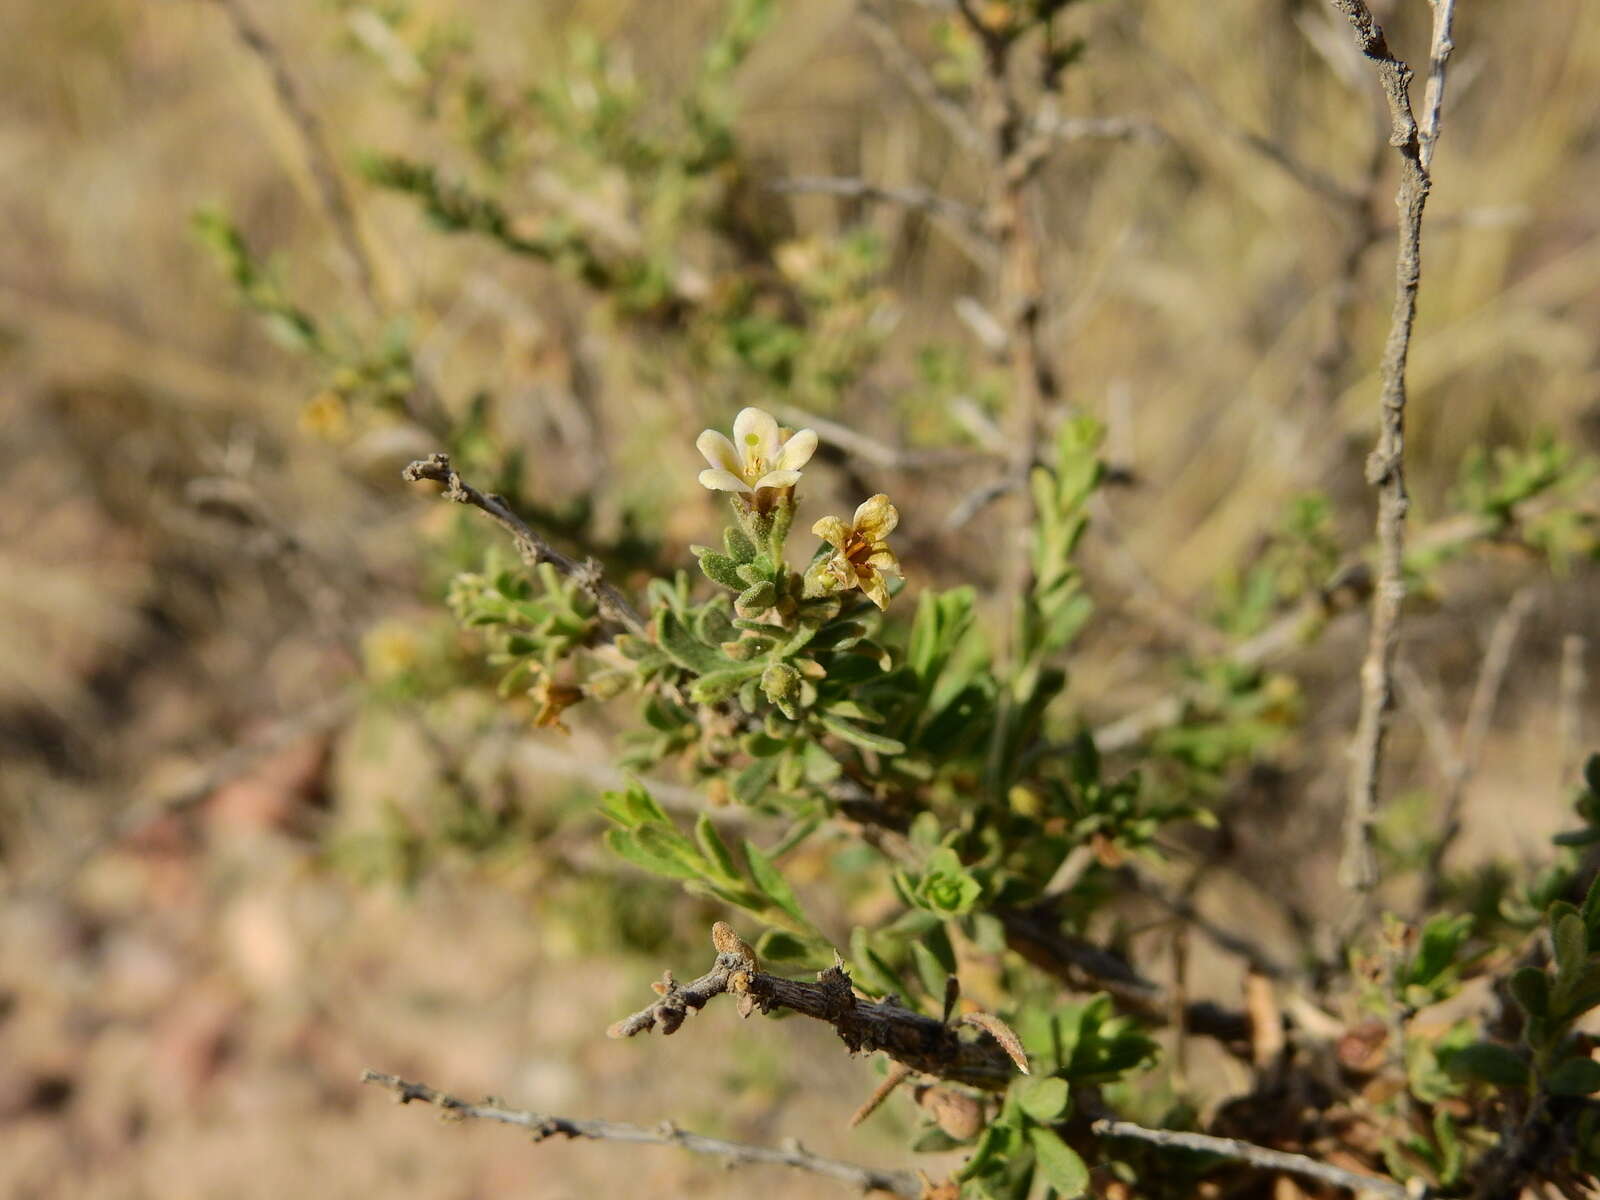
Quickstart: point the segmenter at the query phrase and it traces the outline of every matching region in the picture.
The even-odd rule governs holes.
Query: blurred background
[[[996,507],[951,527],[1003,448],[1006,378],[986,361],[986,248],[905,205],[773,184],[826,176],[983,202],[982,175],[884,51],[886,27],[959,84],[962,50],[942,43],[936,4],[782,3],[727,83],[739,153],[717,180],[719,220],[699,225],[563,132],[551,95],[593,118],[597,77],[651,114],[685,94],[719,25],[722,3],[254,0],[0,0],[0,423],[10,464],[0,530],[0,1195],[19,1196],[363,1195],[393,1187],[417,1197],[815,1193],[811,1181],[727,1173],[669,1151],[526,1142],[501,1128],[443,1128],[355,1083],[364,1065],[554,1113],[653,1122],[894,1164],[912,1113],[892,1108],[854,1133],[843,1124],[878,1076],[799,1021],[750,1030],[715,1005],[670,1040],[606,1041],[664,966],[697,972],[714,908],[630,873],[598,845],[594,795],[619,779],[605,712],[535,729],[524,697],[505,701],[442,602],[450,574],[477,566],[493,537],[398,477],[403,463],[439,447],[439,424],[478,431],[537,521],[567,548],[599,552],[625,587],[718,529],[715,499],[696,486],[695,434],[749,402],[828,421],[806,520],[888,489],[901,509],[910,587],[995,579]],[[1072,664],[1071,721],[1102,727],[1171,691],[1173,656],[1215,651],[1258,627],[1237,623],[1241,582],[1302,496],[1326,495],[1340,554],[1359,552],[1373,520],[1360,468],[1375,431],[1376,375],[1392,289],[1395,163],[1372,75],[1321,2],[1234,0],[1214,5],[1089,4],[1071,18],[1085,46],[1059,97],[1063,128],[1041,178],[1047,337],[1069,409],[1101,419],[1117,475],[1083,554],[1098,613]],[[1409,417],[1414,529],[1450,516],[1473,451],[1559,441],[1577,463],[1600,447],[1600,29],[1582,0],[1463,6],[1428,216]],[[1464,721],[1487,645],[1512,600],[1524,615],[1466,800],[1457,860],[1538,861],[1592,731],[1593,568],[1579,555],[1538,563],[1509,546],[1448,567],[1417,603],[1403,634],[1413,701],[1396,719],[1390,793],[1423,825],[1441,776],[1426,733]],[[1218,772],[1237,880],[1208,896],[1237,919],[1276,889],[1328,906],[1361,622],[1344,619],[1285,655],[1275,739]],[[554,265],[471,236],[448,236],[359,164],[378,153],[489,177],[511,214],[556,212],[617,242],[676,238],[688,295],[775,277],[814,299],[803,346],[774,370],[771,327],[633,321]],[[399,384],[435,407],[369,419],[334,354],[310,354],[289,308],[313,312],[327,343],[406,346]],[[1402,56],[1424,62],[1428,4],[1375,4]],[[497,161],[487,96],[515,98],[534,130]],[[816,905],[861,922],[872,900],[827,897],[827,844],[811,864]],[[227,231],[240,231],[272,283],[249,289]]]

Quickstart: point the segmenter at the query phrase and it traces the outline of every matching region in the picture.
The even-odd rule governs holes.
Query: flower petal
[[[864,565],[874,568],[880,571],[898,575],[902,574],[899,562],[893,551],[884,546],[878,546],[864,559]]]
[[[763,472],[775,462],[779,452],[779,429],[776,419],[770,414],[758,408],[746,407],[736,416],[733,428],[733,441],[748,476],[750,466],[759,460]]]
[[[797,470],[806,465],[816,451],[818,443],[818,435],[812,429],[802,429],[790,437],[784,444],[775,461],[775,468],[787,470]]]
[[[839,517],[827,516],[818,520],[812,527],[812,533],[842,551],[850,535],[850,529]]]
[[[876,570],[869,568],[857,572],[860,589],[881,610],[886,610],[889,602],[889,595],[887,585],[883,575]]]
[[[707,469],[700,473],[698,479],[702,486],[712,490],[747,493],[752,490],[740,477],[728,471],[720,469]]]
[[[713,468],[719,468],[736,475],[740,473],[740,459],[732,442],[724,435],[718,431],[707,429],[700,434],[696,442],[697,448]]]
[[[856,510],[853,519],[855,531],[865,540],[873,543],[883,541],[898,525],[898,513],[885,494],[880,493],[863,502]]]
[[[773,470],[763,476],[754,484],[754,488],[781,488],[794,486],[801,477],[801,472],[797,470]]]

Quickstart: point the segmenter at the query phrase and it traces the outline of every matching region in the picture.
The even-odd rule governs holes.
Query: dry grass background
[[[502,1129],[442,1129],[354,1085],[367,1064],[541,1108],[692,1127],[892,1163],[904,1113],[847,1136],[841,1124],[875,1077],[794,1021],[749,1034],[714,1012],[670,1042],[611,1044],[598,1035],[662,963],[571,932],[585,864],[446,862],[409,896],[329,868],[311,831],[358,832],[437,787],[441,761],[411,727],[360,722],[289,732],[239,778],[205,775],[229,750],[327,703],[355,670],[354,636],[381,619],[426,624],[418,529],[439,515],[402,490],[396,468],[417,446],[390,438],[334,451],[299,434],[296,415],[316,382],[237,309],[188,229],[192,209],[222,202],[321,312],[354,311],[350,277],[319,209],[295,134],[214,5],[183,0],[2,0],[0,21],[0,417],[9,469],[0,530],[0,1193],[33,1196],[479,1195],[811,1193],[809,1182],[732,1176],[663,1152],[525,1144]],[[1373,222],[1392,224],[1392,154],[1369,181],[1380,97],[1320,4],[1230,0],[1218,5],[1086,5],[1087,63],[1069,75],[1068,114],[1141,117],[1164,131],[1159,142],[1076,141],[1061,147],[1046,175],[1050,335],[1070,402],[1109,421],[1112,452],[1139,480],[1111,495],[1117,535],[1091,544],[1088,565],[1105,604],[1074,677],[1073,698],[1090,718],[1115,717],[1165,686],[1155,666],[1173,638],[1138,615],[1152,588],[1181,610],[1201,612],[1220,565],[1249,553],[1295,493],[1320,485],[1344,502],[1349,546],[1370,526],[1358,471],[1375,423],[1376,368],[1393,262],[1387,233],[1358,259],[1347,356],[1321,385],[1307,370],[1333,319],[1349,218],[1248,143],[1255,134],[1363,193]],[[1582,0],[1464,6],[1426,236],[1421,321],[1414,346],[1411,459],[1418,520],[1438,514],[1465,451],[1550,430],[1590,451],[1600,442],[1600,28]],[[428,231],[407,203],[357,190],[358,208],[392,305],[417,313],[423,351],[453,401],[485,385],[508,397],[545,501],[596,488],[601,528],[642,507],[674,549],[705,535],[714,511],[693,485],[693,433],[743,398],[641,388],[608,368],[608,329],[549,272]],[[741,74],[742,127],[757,166],[778,175],[848,174],[975,199],[977,182],[862,35],[848,2],[791,3]],[[1552,733],[1556,651],[1564,633],[1599,634],[1590,568],[1541,587],[1469,805],[1462,855],[1537,856],[1565,793]],[[905,403],[918,344],[967,338],[950,302],[978,285],[970,263],[920,223],[892,210],[756,195],[797,236],[824,236],[863,219],[886,239],[900,312],[889,355],[847,418],[870,433],[898,440],[921,425]],[[1319,893],[1343,770],[1336,743],[1353,721],[1356,629],[1337,629],[1299,664],[1315,702],[1284,785],[1266,793],[1238,851],[1260,885]],[[489,71],[509,83],[555,69],[579,24],[624,48],[647,85],[670,93],[709,28],[711,4],[600,0],[525,5],[417,0],[419,14],[456,15],[475,30]],[[346,42],[331,5],[255,3],[343,162],[366,147],[449,154]],[[1513,560],[1457,571],[1406,628],[1406,651],[1459,721],[1490,624],[1530,568]],[[187,490],[195,478],[234,480],[300,551],[197,512]],[[117,813],[191,789],[195,813],[145,822],[111,849],[84,856]],[[524,765],[507,769],[521,794],[550,798],[549,828],[587,829],[565,783]],[[927,476],[896,484],[910,529],[931,532],[956,489]],[[993,532],[978,528],[942,548],[926,574],[986,573]],[[1427,5],[1378,6],[1403,54],[1422,57]],[[1436,784],[1403,716],[1391,788]],[[459,701],[436,716],[445,731],[471,725]],[[1129,593],[1129,558],[1154,582]]]

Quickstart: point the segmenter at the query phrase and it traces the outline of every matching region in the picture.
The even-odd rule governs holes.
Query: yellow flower
[[[825,517],[816,522],[812,531],[834,548],[832,554],[816,563],[808,574],[819,590],[825,593],[848,590],[857,586],[879,609],[886,609],[889,599],[885,573],[901,575],[898,560],[884,539],[897,527],[898,513],[885,494],[878,494],[863,502],[856,510],[850,524],[837,517]]]
[[[699,475],[699,482],[708,489],[752,495],[760,489],[792,487],[801,477],[800,469],[811,459],[819,441],[814,431],[805,429],[786,437],[771,413],[748,406],[738,414],[733,425],[733,440],[714,430],[704,430],[697,440],[696,446],[711,465]]]

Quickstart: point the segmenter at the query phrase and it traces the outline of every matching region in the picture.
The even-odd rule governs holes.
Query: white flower
[[[800,469],[808,462],[816,450],[818,439],[815,431],[804,429],[785,438],[774,416],[762,410],[748,406],[738,414],[733,425],[733,440],[714,430],[704,430],[695,444],[712,467],[699,474],[699,482],[708,489],[753,495],[759,489],[793,487],[801,477]]]

